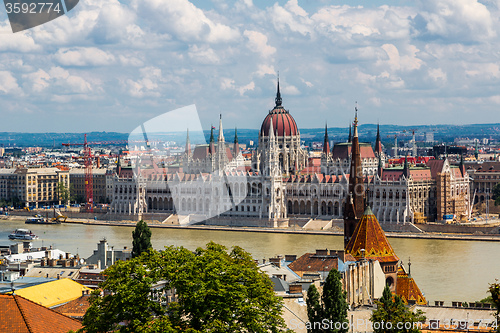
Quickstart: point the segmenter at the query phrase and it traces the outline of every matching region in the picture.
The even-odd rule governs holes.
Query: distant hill
[[[411,139],[412,131],[415,130],[417,141],[422,141],[426,133],[434,133],[434,139],[438,142],[453,142],[456,137],[485,138],[500,141],[500,123],[490,124],[450,125],[424,125],[414,126],[380,125],[382,141],[390,145],[394,142],[394,135],[398,134],[398,141],[407,141]],[[83,143],[84,133],[30,133],[0,132],[0,147],[25,147],[29,146],[60,147],[62,143]],[[129,133],[105,132],[92,132],[87,134],[87,141],[92,142],[112,142],[128,140]],[[309,144],[313,142],[322,142],[324,137],[324,128],[305,128],[300,130],[302,140]],[[364,142],[375,142],[377,124],[363,124],[358,127],[360,140]],[[238,129],[238,138],[240,143],[248,144],[252,140],[257,145],[259,129]],[[329,140],[335,142],[346,142],[348,135],[348,128],[328,127]],[[234,129],[224,130],[224,135],[226,142],[234,142]],[[185,134],[177,134],[172,136],[172,140],[184,145]],[[209,141],[210,131],[204,131],[207,143]]]

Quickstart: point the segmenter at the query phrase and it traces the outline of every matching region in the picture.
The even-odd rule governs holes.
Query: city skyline
[[[123,2],[113,1],[103,2],[84,0],[66,16],[26,31],[12,34],[5,11],[0,11],[0,98],[3,120],[0,132],[79,132],[102,131],[127,133],[142,123],[159,115],[192,104],[196,105],[204,129],[223,114],[225,128],[259,128],[262,120],[273,106],[278,70],[284,107],[296,118],[298,128],[321,128],[326,121],[329,127],[347,127],[352,120],[355,102],[359,105],[361,123],[411,125],[499,123],[500,119],[496,110],[500,101],[497,87],[500,76],[498,62],[500,55],[498,5],[492,2],[481,3],[473,0],[450,1],[346,2],[278,1],[274,2],[243,0],[232,3],[177,0],[166,3],[156,0]]]

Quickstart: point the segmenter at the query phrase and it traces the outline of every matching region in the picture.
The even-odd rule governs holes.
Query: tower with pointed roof
[[[349,178],[349,189],[344,208],[344,246],[347,246],[364,211],[365,201],[365,189],[363,171],[361,161],[359,141],[357,125],[358,125],[357,112],[357,106],[355,109],[356,114],[353,127],[354,127],[353,133],[351,155],[351,162]]]
[[[284,175],[289,175],[301,170],[306,166],[307,158],[307,152],[302,149],[300,145],[300,133],[297,125],[291,114],[283,106],[282,96],[280,90],[280,83],[278,78],[274,109],[269,112],[263,121],[261,127],[259,134],[259,139],[258,148],[252,159],[252,168],[256,171],[262,171],[266,168],[264,158],[266,151],[269,147],[270,127],[271,119],[273,126],[273,132],[277,142],[278,158],[281,169]]]
[[[219,129],[217,146],[216,163],[215,163],[218,170],[222,171],[228,163],[229,161],[227,154],[227,149],[223,132],[222,119],[222,115],[220,115],[219,124]]]
[[[377,125],[377,133],[376,137],[375,146],[374,153],[375,151],[376,156],[381,156],[383,152],[380,135],[380,127],[378,123]]]
[[[237,132],[237,128],[235,128],[235,134],[233,148],[233,155],[236,156],[238,155],[240,151],[238,139]]]
[[[192,155],[191,154],[191,147],[189,133],[189,129],[187,129],[186,143],[185,146],[185,154],[188,156]]]

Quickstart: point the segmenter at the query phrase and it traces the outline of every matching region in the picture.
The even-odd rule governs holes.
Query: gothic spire
[[[408,158],[408,154],[406,154],[405,157],[403,170],[403,174],[408,180],[409,176],[409,167]]]
[[[383,168],[382,157],[380,153],[378,156],[378,166],[377,173],[380,178],[382,178]]]
[[[276,107],[281,106],[282,104],[282,100],[280,92],[279,78],[279,74],[278,73],[277,88],[277,92],[275,101]]]
[[[356,227],[365,209],[365,190],[363,170],[361,159],[360,149],[357,126],[358,122],[357,117],[357,106],[355,110],[356,112],[353,127],[354,134],[352,138],[351,157],[351,162],[349,178],[349,201],[346,200],[346,203],[344,211],[344,246],[345,248],[353,235]]]
[[[236,156],[238,154],[239,150],[239,146],[237,133],[237,129],[235,127],[234,147],[233,145],[233,155]]]
[[[380,134],[379,124],[377,124],[377,132],[375,146],[375,154],[381,155],[382,153],[382,148]]]
[[[223,133],[222,120],[222,116],[220,113],[219,127],[218,142],[223,142],[225,141]]]
[[[330,150],[328,134],[327,129],[327,125],[325,122],[325,133],[323,147],[323,154],[324,152],[327,156]]]
[[[185,153],[189,156],[191,154],[191,150],[189,134],[189,129],[187,129],[187,135],[186,140]]]
[[[209,148],[209,152],[210,154],[214,154],[215,152],[215,146],[214,141],[215,143],[214,136],[214,130],[215,128],[212,124],[211,126],[211,132]]]

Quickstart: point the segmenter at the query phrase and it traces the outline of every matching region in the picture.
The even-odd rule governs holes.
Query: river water
[[[458,240],[411,239],[391,238],[389,240],[399,258],[406,264],[411,256],[411,274],[430,303],[436,300],[447,301],[477,301],[487,296],[488,284],[500,278],[500,242],[464,241]],[[254,258],[260,261],[276,255],[295,254],[299,256],[307,252],[313,252],[317,249],[335,249],[339,250],[343,248],[343,240],[342,236],[240,232],[210,230],[197,230],[152,228],[152,244],[155,249],[162,249],[165,245],[183,246],[191,250],[204,245],[211,240],[229,247],[237,245],[251,253]],[[52,245],[56,248],[73,254],[77,253],[84,258],[90,256],[100,240],[106,238],[110,246],[120,249],[126,246],[131,247],[132,239],[131,235],[133,228],[125,227],[72,224],[50,225],[25,225],[23,221],[0,221],[0,245],[9,245],[8,234],[16,228],[29,228],[41,238],[33,242],[34,247],[47,246]]]

